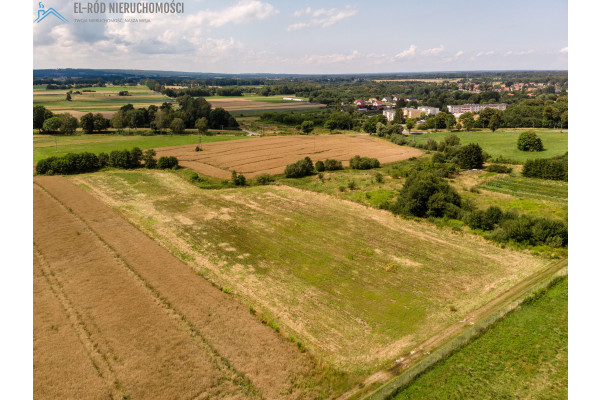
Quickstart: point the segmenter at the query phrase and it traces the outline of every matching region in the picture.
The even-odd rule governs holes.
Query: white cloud
[[[415,45],[410,45],[409,49],[404,50],[391,58],[394,60],[410,58],[411,58],[415,56],[417,51],[417,46]]]
[[[205,23],[209,26],[216,27],[220,27],[229,23],[239,24],[255,20],[262,20],[280,12],[274,8],[273,5],[256,0],[244,0],[230,7],[216,11],[207,10],[199,12],[195,17],[198,22]]]
[[[187,54],[193,61],[200,60],[204,63],[214,63],[225,58],[234,57],[244,51],[244,44],[232,38],[217,38],[202,31],[206,28],[217,28],[229,24],[239,24],[257,20],[263,20],[280,12],[269,3],[256,0],[243,0],[231,6],[216,10],[204,9],[194,13],[181,15],[133,14],[117,15],[124,18],[148,18],[151,22],[145,23],[81,23],[73,22],[66,24],[34,24],[34,64],[41,60],[47,63],[57,58],[51,54],[61,54],[61,60],[71,62],[75,65],[81,65],[81,60],[102,60],[104,55],[111,60],[127,56],[138,55],[152,57],[168,54]],[[73,62],[68,54],[78,54],[77,61]],[[68,5],[68,0],[61,1]]]
[[[463,55],[464,53],[465,52],[461,50],[457,52],[454,56],[456,58],[457,58]]]
[[[435,48],[428,49],[421,51],[421,54],[424,55],[436,55],[444,51],[445,47],[445,46],[441,44],[439,47]]]
[[[559,53],[568,53],[568,47],[569,46],[565,47],[559,50]]]
[[[481,52],[477,53],[477,55],[475,57],[487,56],[495,54],[495,51],[490,51],[486,52]]]
[[[353,16],[357,14],[357,9],[347,6],[342,9],[331,8],[333,9],[321,9],[313,10],[309,7],[303,10],[298,10],[294,12],[294,16],[299,17],[306,15],[309,15],[309,20],[304,22],[295,23],[288,26],[286,30],[289,31],[293,31],[311,27],[320,27],[324,28],[329,27],[342,20]]]
[[[508,56],[513,55],[517,55],[517,56],[530,54],[534,53],[534,50],[530,50],[532,49],[525,51],[513,52],[515,51],[508,51],[503,55]]]
[[[296,61],[299,63],[313,65],[328,64],[346,62],[357,59],[358,57],[362,56],[356,49],[352,53],[348,54],[343,54],[339,53],[327,55],[312,55],[303,57]]]

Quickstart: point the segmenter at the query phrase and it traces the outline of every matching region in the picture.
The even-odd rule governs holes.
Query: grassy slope
[[[198,135],[168,135],[142,136],[134,135],[130,136],[99,134],[91,135],[65,136],[34,135],[33,140],[33,162],[35,163],[41,159],[52,156],[60,156],[72,152],[91,152],[97,154],[103,152],[108,153],[114,150],[130,149],[136,147],[144,149],[198,143]],[[240,139],[245,138],[245,136],[202,136],[203,143]],[[58,145],[58,153],[55,149],[55,137]]]
[[[409,387],[395,397],[395,400],[414,399],[505,399],[525,398],[546,399],[567,399],[568,377],[568,284],[566,278],[546,293],[541,299],[510,314],[489,331],[466,347],[440,363],[431,370],[415,380]]]
[[[521,162],[525,162],[528,159],[546,158],[561,155],[568,151],[568,133],[562,133],[558,131],[537,131],[537,135],[542,139],[544,146],[547,150],[538,153],[524,152],[518,150],[516,145],[519,134],[524,130],[519,131],[501,132],[465,132],[451,133],[457,135],[461,140],[460,144],[478,143],[482,148],[485,151],[495,158],[500,156]],[[420,133],[416,132],[415,139],[417,143],[426,143],[429,137],[439,142],[450,133],[446,132],[428,133]]]
[[[150,171],[111,171],[102,173],[81,175],[73,178],[111,203],[145,231],[168,247],[173,253],[219,286],[226,288],[300,340],[317,355],[341,368],[353,371],[371,371],[396,356],[408,351],[442,326],[463,318],[467,312],[489,300],[498,292],[545,264],[544,260],[498,247],[487,242],[441,230],[429,224],[403,220],[381,211],[365,209],[355,204],[288,188],[271,186],[220,190],[200,190],[181,180],[176,174]]]

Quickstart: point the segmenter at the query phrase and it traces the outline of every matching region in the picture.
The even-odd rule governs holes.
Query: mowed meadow
[[[210,190],[199,189],[175,172],[136,170],[132,171],[112,171],[74,176],[69,179],[98,199],[117,210],[142,231],[164,246],[191,269],[247,306],[249,311],[296,344],[340,371],[361,376],[390,365],[396,357],[409,354],[432,335],[450,325],[460,323],[468,326],[473,311],[486,304],[519,282],[547,268],[549,260],[495,245],[480,238],[460,234],[425,223],[397,218],[386,212],[365,207],[355,203],[285,186],[267,186]]]

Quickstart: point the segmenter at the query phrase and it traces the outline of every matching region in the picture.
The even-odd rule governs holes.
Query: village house
[[[421,117],[421,113],[424,113],[421,110],[412,108],[402,108],[402,110],[404,117],[409,118],[419,118]]]

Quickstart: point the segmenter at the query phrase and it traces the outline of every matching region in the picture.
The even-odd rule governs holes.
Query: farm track
[[[551,263],[544,269],[524,279],[520,282],[499,295],[489,302],[466,316],[464,320],[453,324],[438,332],[415,348],[414,352],[403,355],[402,362],[397,363],[386,371],[379,371],[372,375],[364,381],[361,387],[366,387],[376,382],[381,382],[401,373],[423,357],[469,328],[471,326],[496,312],[530,291],[540,284],[567,269],[568,260],[561,259]],[[337,400],[342,400],[350,398],[358,392],[360,388],[356,388],[338,397]],[[519,304],[515,304],[509,309],[513,309]]]
[[[113,395],[124,392],[134,398],[193,398],[200,396],[227,398],[269,397],[306,398],[306,394],[292,384],[294,379],[311,372],[312,364],[310,359],[250,314],[247,309],[197,275],[112,210],[62,177],[34,178],[34,238],[37,263],[53,294],[60,302],[80,341],[87,350],[89,359]],[[61,373],[40,367],[35,372],[46,380]],[[43,337],[48,334],[39,331],[33,333]]]
[[[368,136],[330,135],[321,136],[286,136],[264,137],[243,141],[234,141],[230,143],[210,143],[203,145],[203,152],[194,152],[195,145],[188,145],[171,147],[157,148],[157,156],[175,156],[180,160],[180,164],[195,170],[199,173],[224,179],[229,178],[232,170],[242,173],[251,178],[261,173],[279,174],[283,173],[286,165],[308,156],[314,161],[330,158],[341,160],[344,166],[348,166],[350,158],[356,155],[378,158],[382,163],[398,161],[423,154],[420,150],[408,147],[400,147],[380,139]]]

